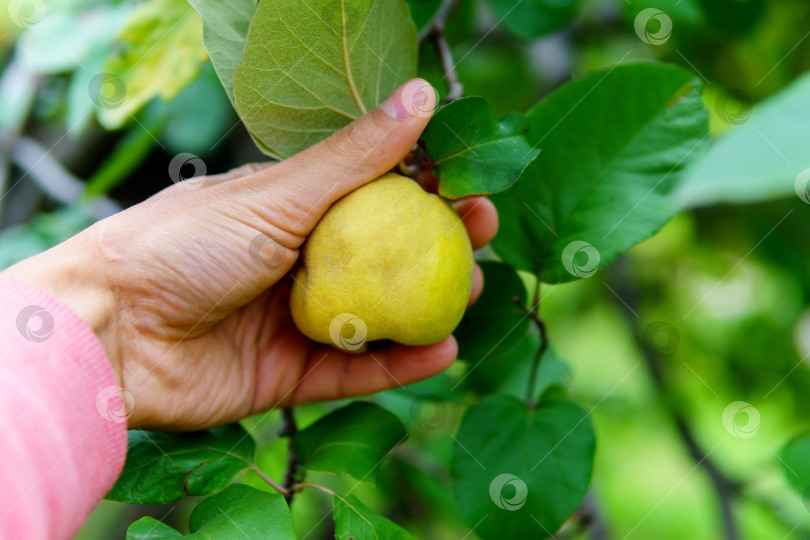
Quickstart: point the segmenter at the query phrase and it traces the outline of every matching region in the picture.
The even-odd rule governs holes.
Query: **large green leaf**
[[[482,539],[525,538],[542,539],[557,531],[582,502],[589,486],[593,465],[595,436],[586,411],[572,402],[564,400],[544,401],[534,411],[515,398],[504,396],[491,396],[470,408],[461,423],[453,453],[451,474],[455,496],[464,517]]]
[[[559,29],[572,19],[580,0],[524,0],[517,2],[510,0],[488,0],[499,23],[513,34],[527,40],[539,37]]]
[[[530,126],[526,139],[542,151],[511,190],[493,197],[501,218],[500,232],[493,243],[497,252],[513,266],[536,273],[546,282],[561,282],[591,275],[599,265],[609,262],[625,250],[655,233],[679,210],[668,195],[690,159],[699,155],[708,133],[708,117],[700,97],[700,81],[685,70],[664,64],[638,63],[613,67],[567,84],[533,107],[526,115]]]
[[[335,494],[333,498],[335,527],[336,525],[335,536],[336,540],[416,540],[409,532],[382,516],[366,507],[356,497],[346,494]]]
[[[810,500],[810,432],[804,432],[794,437],[782,448],[781,453],[780,461],[785,477],[790,485],[803,497],[805,501]]]
[[[810,75],[804,75],[784,90],[755,106],[745,123],[735,128],[713,143],[705,157],[693,163],[684,173],[684,177],[674,195],[678,204],[694,206],[722,203],[748,203],[781,197],[792,197],[808,188],[810,177],[801,185],[800,173],[810,167],[810,132],[806,129],[810,121]]]
[[[390,94],[396,87],[414,74],[416,67],[416,30],[403,0],[313,0],[302,3],[298,0],[261,0],[251,23],[241,63],[236,69],[234,86],[237,108],[243,121],[264,152],[276,157],[287,157],[319,141],[371,109]]]
[[[203,20],[203,43],[219,78],[232,104],[236,107],[234,92],[234,73],[241,60],[250,22],[256,10],[258,0],[232,0],[225,2],[218,0],[188,0]]]
[[[231,539],[252,540],[296,540],[296,536],[292,518],[288,505],[281,494],[264,492],[242,484],[236,484],[201,502],[191,514],[189,528],[190,534],[184,536],[174,529],[150,517],[142,518],[131,525],[127,532],[127,540],[159,540],[177,538],[186,538],[192,540]]]
[[[129,432],[129,448],[123,472],[106,498],[119,501],[135,503],[169,503],[180,499],[187,495],[206,495],[221,490],[229,484],[238,473],[251,465],[255,452],[255,442],[238,423],[206,431],[187,433],[158,433],[135,431]]]
[[[367,402],[354,402],[321,418],[312,425],[297,434],[295,438],[296,455],[303,469],[328,472],[335,474],[348,474],[360,480],[367,480],[388,452],[406,438],[406,432],[402,423],[395,415],[383,408]]]
[[[505,264],[497,262],[484,262],[480,264],[484,276],[485,288],[478,300],[465,314],[454,334],[459,344],[459,357],[470,362],[473,366],[493,355],[504,353],[516,346],[526,334],[531,321],[523,307],[527,302],[526,288],[515,270]]]
[[[528,126],[521,116],[509,115],[498,123],[494,121],[490,107],[482,97],[470,97],[457,100],[440,109],[431,120],[421,137],[425,144],[426,153],[431,160],[439,183],[439,192],[443,197],[452,199],[476,195],[487,195],[510,188],[540,151],[530,146],[522,134]]]

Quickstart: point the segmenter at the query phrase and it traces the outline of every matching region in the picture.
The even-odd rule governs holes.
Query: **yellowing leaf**
[[[98,82],[90,87],[91,97],[94,92],[101,94],[94,97],[99,107],[99,121],[108,129],[116,128],[151,99],[158,97],[168,100],[174,97],[197,77],[202,62],[208,58],[202,43],[202,21],[186,0],[149,0],[135,9],[119,35],[112,54],[106,63],[105,70]]]

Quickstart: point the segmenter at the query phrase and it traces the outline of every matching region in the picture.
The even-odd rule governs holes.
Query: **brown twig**
[[[455,68],[456,67],[445,33],[446,23],[459,4],[459,0],[444,0],[430,21],[422,30],[419,35],[419,44],[424,43],[428,38],[432,39],[441,63],[445,81],[447,85],[448,93],[445,99],[447,103],[463,97],[463,88]]]
[[[292,500],[295,491],[296,475],[300,467],[295,453],[294,442],[295,437],[298,431],[294,417],[292,407],[286,407],[282,409],[282,426],[278,434],[288,438],[288,442],[289,453],[287,469],[283,483],[283,493],[289,505]]]
[[[531,320],[538,330],[540,336],[541,342],[531,364],[527,382],[526,397],[526,402],[529,407],[533,409],[536,405],[536,401],[534,397],[537,375],[541,360],[548,348],[548,338],[545,323],[539,315],[541,283],[538,278],[535,288],[532,306],[526,308],[519,297],[514,298],[515,303],[522,309]]]

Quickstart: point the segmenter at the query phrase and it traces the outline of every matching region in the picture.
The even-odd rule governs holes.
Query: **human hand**
[[[435,108],[435,93],[427,83],[417,78],[403,85],[382,105],[320,143],[280,163],[244,166],[224,175],[192,179],[171,186],[142,203],[102,221],[56,247],[5,270],[8,275],[39,286],[72,308],[95,330],[105,348],[123,390],[131,397],[130,428],[193,430],[229,422],[272,408],[368,394],[427,378],[447,368],[456,357],[457,345],[452,336],[432,345],[413,347],[396,345],[358,356],[312,342],[297,330],[289,311],[290,271],[298,257],[300,247],[332,202],[393,168],[413,147]],[[490,241],[498,229],[495,208],[487,199],[473,199],[455,204],[476,249]],[[484,282],[477,268],[471,301],[479,295]]]

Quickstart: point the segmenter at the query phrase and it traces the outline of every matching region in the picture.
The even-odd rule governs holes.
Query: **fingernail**
[[[391,117],[398,120],[403,120],[416,117],[428,117],[433,114],[437,100],[436,90],[428,82],[422,79],[412,79],[398,88],[394,93],[381,104],[381,108]]]

